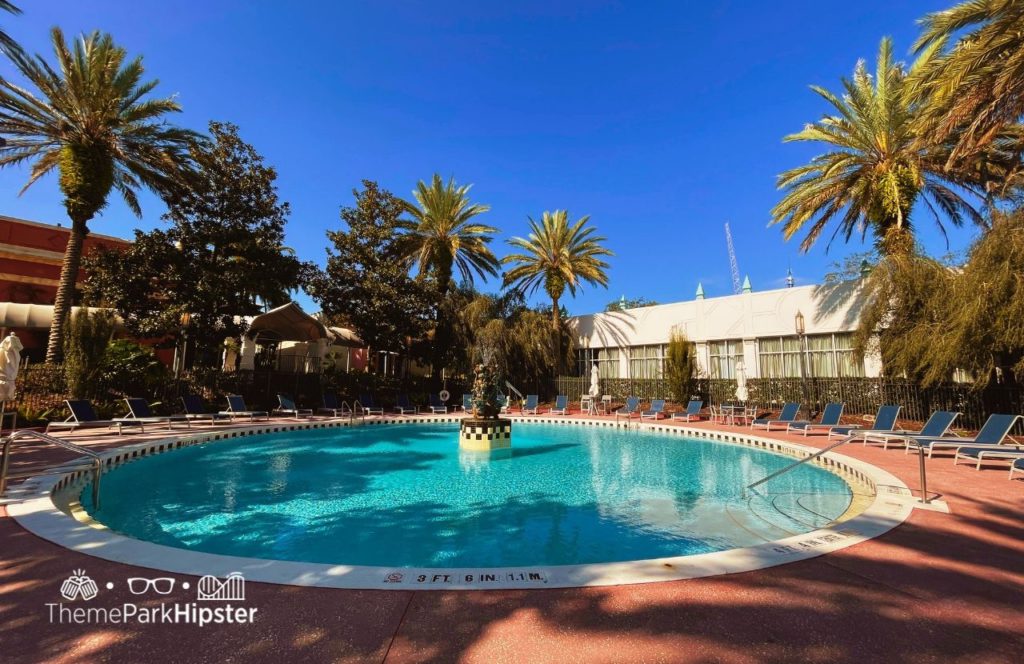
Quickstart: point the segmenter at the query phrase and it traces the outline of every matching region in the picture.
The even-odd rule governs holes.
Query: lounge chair
[[[396,397],[396,405],[393,410],[400,415],[412,414],[414,415],[419,413],[419,408],[412,404],[407,393],[399,393]]]
[[[844,404],[834,402],[826,404],[819,422],[799,421],[790,422],[787,427],[787,432],[801,430],[805,438],[811,432],[816,432],[821,431],[828,433],[834,427],[839,425],[844,408]]]
[[[899,443],[904,445],[905,450],[909,452],[909,442],[918,439],[935,439],[944,437],[955,419],[959,416],[959,412],[945,411],[935,411],[930,416],[920,431],[915,432],[903,430],[899,430],[888,433],[882,432],[864,434],[864,444],[871,443],[881,443],[884,449],[888,449],[888,444]]]
[[[533,414],[538,414],[539,404],[539,395],[535,394],[528,394],[521,410],[522,414],[532,413]]]
[[[210,410],[199,395],[192,394],[181,397],[182,404],[185,411],[183,416],[190,420],[210,420],[210,424],[215,424],[219,421],[223,421],[230,422],[232,418],[228,415]]]
[[[993,445],[982,445],[976,442],[967,444],[957,448],[954,458],[954,465],[958,465],[960,458],[975,462],[976,470],[980,470],[983,463],[987,461],[1000,460],[1006,460],[1010,462],[1012,470],[1019,460],[1024,459],[1024,445],[1011,444],[1002,442],[1010,430],[1021,416],[1015,415],[991,415],[974,440],[982,439],[982,434],[992,421],[998,417],[998,422],[991,427],[991,431],[986,436],[989,440],[1002,431],[1002,427],[1008,423],[997,444]]]
[[[184,423],[186,427],[191,428],[190,420],[185,415],[160,416],[153,412],[146,400],[141,398],[124,398],[129,410],[129,415],[124,418],[114,418],[120,420],[137,420],[147,423],[166,423],[169,429],[173,428],[174,423]]]
[[[227,415],[233,419],[237,417],[247,418],[251,421],[255,421],[258,418],[269,419],[269,415],[267,411],[256,411],[248,409],[241,395],[227,395],[228,409],[225,411],[221,411],[221,415]]]
[[[878,410],[871,428],[858,425],[847,426],[847,425],[832,427],[829,432],[829,437],[836,436],[845,436],[852,439],[861,436],[879,433],[890,433],[896,430],[896,425],[901,406],[895,405],[881,405]]]
[[[694,420],[699,420],[701,417],[700,412],[703,407],[703,401],[698,399],[693,399],[688,402],[686,410],[682,412],[676,412],[671,414],[671,420],[681,420],[687,422]]]
[[[432,414],[447,414],[448,408],[442,401],[439,394],[435,393],[429,393],[429,404]]]
[[[664,399],[655,399],[651,401],[651,409],[641,411],[641,419],[652,418],[650,419],[658,420],[664,413],[665,403],[666,403]]]
[[[638,408],[639,410],[640,401],[638,397],[630,396],[626,398],[626,402],[624,407],[616,411],[615,414],[616,422],[620,416],[628,419],[633,417],[635,415],[639,415]]]
[[[378,406],[375,402],[372,394],[365,393],[360,395],[359,399],[355,403],[353,409],[357,411],[361,409],[365,414],[372,415],[378,415],[383,416],[384,410],[382,406]]]
[[[509,412],[510,406],[510,398],[504,394],[499,392],[498,397],[498,403],[500,407],[500,413],[505,414]]]
[[[317,413],[327,414],[333,417],[338,417],[347,416],[354,413],[347,403],[343,401],[339,401],[337,394],[325,392],[322,396],[323,407],[317,409]]]
[[[921,449],[927,449],[929,459],[935,450],[956,450],[955,457],[959,457],[962,449],[971,448],[983,449],[1001,445],[1021,416],[1006,414],[991,414],[974,438],[961,437],[913,438],[908,441],[908,448]],[[969,457],[974,458],[974,454],[964,453]]]
[[[468,414],[473,411],[473,395],[468,393],[463,393],[462,407],[463,411]]]
[[[568,415],[568,395],[557,395],[554,407],[548,410],[548,414],[553,414]]]
[[[273,414],[291,415],[297,419],[302,418],[308,418],[313,416],[313,409],[301,409],[297,407],[293,399],[288,395],[278,392],[277,396],[279,403],[279,407],[273,410]]]
[[[54,429],[71,429],[103,427],[111,428],[117,426],[119,436],[123,433],[122,429],[124,425],[137,426],[143,433],[145,421],[120,418],[105,420],[99,418],[89,400],[79,399],[63,400],[70,414],[66,420],[57,422],[49,422],[46,427],[45,434]]]
[[[1024,474],[1024,458],[1016,459],[1011,463],[1009,475],[1009,479],[1011,480],[1014,478],[1014,474],[1020,472],[1018,473]]]
[[[770,418],[756,418],[750,423],[751,428],[758,427],[764,427],[766,431],[771,431],[774,426],[778,425],[782,425],[788,428],[789,423],[796,421],[800,408],[800,404],[795,402],[788,402],[784,404],[778,417],[774,419]]]

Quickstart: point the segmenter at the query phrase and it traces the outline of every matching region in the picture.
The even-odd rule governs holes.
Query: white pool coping
[[[820,556],[878,537],[906,520],[919,503],[901,480],[883,469],[830,451],[812,462],[844,477],[849,483],[874,490],[874,499],[863,511],[842,522],[807,533],[747,547],[702,554],[633,561],[572,565],[487,568],[413,568],[343,565],[271,560],[206,553],[161,545],[117,534],[78,510],[77,518],[59,508],[60,498],[88,481],[91,471],[55,472],[27,480],[16,488],[21,500],[5,505],[8,512],[25,530],[70,550],[115,562],[180,574],[225,576],[240,571],[247,580],[288,585],[348,589],[433,590],[469,590],[588,587],[683,580],[763,569]],[[193,445],[257,434],[350,426],[349,420],[313,420],[285,424],[279,422],[176,436],[128,445],[102,453],[105,472],[133,459]],[[801,458],[817,452],[818,448],[735,432],[691,428],[666,424],[536,416],[512,416],[515,421],[573,426],[626,427],[747,446]],[[460,417],[448,416],[387,417],[366,419],[360,425],[459,422]]]

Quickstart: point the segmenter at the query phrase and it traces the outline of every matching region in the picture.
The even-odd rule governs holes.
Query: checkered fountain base
[[[475,451],[488,451],[500,449],[506,449],[511,447],[511,441],[512,421],[503,419],[468,419],[462,421],[460,425],[459,444],[461,449]]]

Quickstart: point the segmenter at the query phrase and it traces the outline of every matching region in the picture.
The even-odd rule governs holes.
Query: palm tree
[[[453,177],[446,184],[438,174],[434,174],[430,186],[421,180],[413,194],[418,206],[403,200],[402,203],[414,220],[409,226],[404,245],[409,256],[418,266],[419,274],[424,275],[432,271],[437,278],[439,291],[443,296],[449,289],[454,267],[457,267],[463,280],[472,284],[474,273],[481,277],[498,275],[499,262],[488,247],[497,228],[473,222],[473,218],[489,210],[489,206],[470,202],[468,195],[471,185],[457,186]]]
[[[0,148],[0,167],[32,161],[29,179],[22,191],[56,169],[59,174],[59,185],[71,225],[56,296],[46,361],[59,361],[63,328],[72,301],[84,237],[89,233],[88,222],[105,206],[112,188],[117,190],[133,213],[142,216],[136,191],[144,186],[166,197],[182,182],[190,167],[189,145],[199,138],[196,133],[165,124],[164,116],[181,108],[172,98],[142,99],[156,87],[157,81],[141,82],[144,71],[141,58],[126,61],[126,50],[115,45],[111,37],[97,32],[83,36],[70,50],[60,29],[52,29],[52,41],[58,65],[55,69],[40,56],[30,57],[19,51],[8,54],[18,70],[39,92],[34,93],[7,80],[0,80],[0,132],[7,140]]]
[[[553,213],[544,211],[540,224],[529,218],[530,233],[528,238],[513,237],[508,243],[524,252],[506,256],[501,262],[515,265],[504,274],[504,287],[513,286],[523,294],[534,293],[541,285],[552,300],[552,320],[554,357],[560,358],[561,319],[559,302],[567,288],[574,297],[584,282],[607,287],[608,279],[605,271],[608,265],[600,256],[613,256],[612,252],[600,244],[607,238],[594,235],[596,228],[586,226],[590,216],[585,216],[570,225],[566,210],[557,210]]]
[[[944,234],[943,217],[955,226],[961,226],[965,219],[984,226],[986,220],[964,197],[965,193],[984,200],[989,169],[947,173],[948,147],[919,144],[919,105],[914,102],[908,78],[918,67],[927,67],[933,51],[924,52],[908,73],[900,63],[893,63],[892,42],[887,38],[881,41],[875,74],[871,76],[862,60],[857,64],[852,79],[843,79],[842,97],[816,85],[811,88],[832,105],[835,111],[783,140],[827,143],[831,150],[812,159],[809,164],[786,171],[778,177],[778,187],[786,191],[783,199],[772,209],[773,224],[781,223],[787,240],[809,225],[800,249],[807,252],[833,218],[839,220],[833,238],[841,232],[848,241],[853,234],[871,232],[882,255],[909,255],[915,249],[911,214],[916,202],[922,202]]]
[[[916,80],[921,94],[927,96],[929,136],[939,140],[951,139],[955,144],[950,160],[955,160],[974,153],[996,140],[1004,128],[1017,123],[1024,113],[1024,4],[1016,0],[968,0],[948,10],[928,14],[921,20],[922,32],[914,47],[917,52],[931,51],[939,54]]]
[[[4,31],[0,29],[0,49],[7,53],[21,51],[20,45],[16,42]],[[0,11],[4,11],[16,15],[21,14],[21,9],[17,7],[14,3],[7,0],[0,0]]]

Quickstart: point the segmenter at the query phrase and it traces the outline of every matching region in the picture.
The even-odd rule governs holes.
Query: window
[[[629,348],[630,378],[637,379],[659,379],[663,377],[665,345],[648,345],[646,346],[638,346]]]
[[[709,357],[709,371],[711,378],[728,379],[734,379],[736,360],[743,360],[743,346],[741,340],[708,341]]]
[[[855,360],[852,348],[852,334],[840,334],[808,335],[805,340],[806,346],[805,369],[807,376],[822,377],[855,377],[864,375],[863,363]],[[800,354],[800,341],[798,337],[763,338],[758,340],[758,349],[761,378],[801,377]]]
[[[599,368],[599,378],[619,378],[619,348],[599,348],[597,349],[582,349],[578,350],[579,375],[584,377],[589,378],[593,364],[596,362]]]

